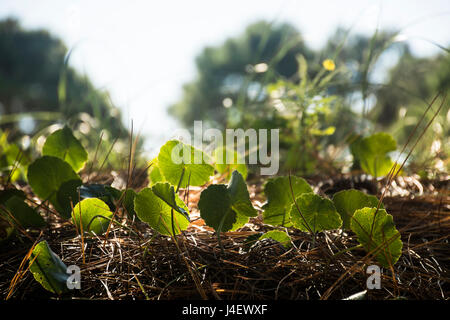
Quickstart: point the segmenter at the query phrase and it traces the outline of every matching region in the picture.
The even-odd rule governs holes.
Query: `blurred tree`
[[[75,129],[79,129],[80,124],[83,132],[87,135],[84,142],[87,147],[93,150],[98,143],[100,131],[104,131],[106,136],[111,138],[128,139],[128,131],[122,123],[120,110],[112,105],[107,92],[101,91],[95,88],[87,77],[79,75],[75,70],[68,66],[68,59],[69,55],[62,41],[50,35],[47,31],[41,30],[29,31],[22,28],[16,19],[7,19],[0,22],[0,119],[0,130],[9,129],[9,140],[15,140],[25,134],[32,136],[56,120],[68,124]],[[24,129],[19,120],[23,113],[30,113],[32,118],[38,112],[48,112],[47,120],[36,118]]]
[[[252,102],[260,102],[264,97],[264,88],[266,84],[274,82],[280,77],[291,78],[297,73],[298,66],[296,56],[300,54],[304,55],[308,60],[313,58],[313,52],[305,45],[299,32],[292,26],[288,24],[275,25],[264,21],[260,21],[247,27],[244,33],[238,37],[226,40],[223,45],[216,47],[208,47],[197,57],[196,62],[198,75],[195,80],[183,86],[183,95],[180,101],[170,107],[169,112],[188,127],[192,126],[194,120],[205,120],[216,126],[222,127],[244,122],[245,115],[251,112]],[[227,108],[233,105],[234,114],[227,115]],[[253,113],[252,118],[257,117]]]

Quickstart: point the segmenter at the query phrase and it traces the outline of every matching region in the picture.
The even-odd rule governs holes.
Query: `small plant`
[[[229,184],[211,184],[202,191],[198,205],[201,217],[207,225],[215,230],[222,250],[221,234],[241,228],[258,214],[251,201],[245,180],[246,166],[222,165],[216,157],[216,167],[211,165],[212,161],[207,155],[191,146],[172,139],[161,147],[159,154],[152,162],[149,171],[150,185],[137,193],[131,189],[119,190],[104,184],[84,184],[78,173],[86,164],[86,152],[67,126],[51,134],[43,147],[43,155],[30,164],[27,171],[28,181],[34,193],[44,201],[48,201],[60,216],[71,221],[79,234],[100,236],[106,232],[112,223],[123,226],[113,219],[118,208],[123,208],[129,217],[134,217],[147,224],[160,235],[174,237],[186,230],[190,224],[189,209],[177,193],[181,187],[200,186],[208,183],[216,170],[220,175],[231,176]],[[292,227],[315,236],[319,232],[338,229],[351,229],[356,235],[361,247],[376,258],[384,267],[390,267],[396,263],[401,255],[402,243],[393,221],[377,198],[356,190],[346,190],[336,193],[331,200],[314,193],[310,185],[302,178],[294,176],[283,176],[268,179],[263,188],[268,201],[263,206],[263,219],[266,224],[276,227]],[[0,192],[0,242],[12,236],[17,223],[21,227],[44,227],[45,222],[38,212],[26,203],[27,198],[24,192],[14,189],[8,189]],[[65,265],[50,249],[45,241],[41,241],[34,249],[30,257],[31,271],[36,279],[46,289],[59,295],[65,292],[67,275]],[[381,134],[358,141],[353,147],[363,168],[371,172],[384,173],[390,159],[385,153],[394,149],[395,145],[388,136]],[[288,250],[292,245],[292,239],[286,231],[272,230],[262,234],[254,234],[252,242],[269,238],[278,242]]]
[[[342,225],[342,221],[331,200],[327,199],[313,193],[305,193],[297,198],[291,207],[290,212],[290,216],[294,227],[302,231],[314,233],[326,230],[338,229]]]
[[[181,199],[175,193],[174,187],[167,183],[157,183],[150,188],[145,188],[136,195],[134,201],[134,206],[136,213],[140,220],[147,223],[155,230],[164,235],[175,235],[180,233],[181,231],[186,230],[189,224],[189,211],[187,207]]]
[[[295,176],[289,177],[284,176],[284,177],[271,178],[267,180],[264,189],[264,191],[268,201],[263,207],[264,211],[263,214],[264,222],[274,226],[282,226],[289,227],[293,225],[290,219],[289,211],[293,203],[292,197],[295,198],[305,193],[309,193],[313,191],[309,184],[302,178],[296,177]]]
[[[368,253],[373,253],[382,266],[388,268],[392,267],[398,260],[401,255],[403,244],[400,237],[400,234],[396,228],[392,216],[388,214],[384,209],[370,208],[366,208],[355,210],[351,224],[351,228],[357,236],[360,243]]]
[[[221,184],[215,185],[211,185],[202,192],[198,205],[201,216],[205,221],[207,225],[215,229],[219,233],[238,229],[248,222],[249,218],[257,215],[257,210],[252,206],[246,184],[241,174],[237,171],[233,171],[231,179],[228,186]]]
[[[67,267],[56,254],[52,251],[47,242],[45,240],[38,243],[34,248],[29,258],[30,270],[36,280],[47,290],[59,295],[68,291],[67,282],[69,275],[66,273]]]
[[[353,154],[354,158],[360,165],[363,170],[374,177],[379,177],[386,176],[389,172],[394,164],[389,155],[390,152],[395,151],[397,147],[396,142],[392,136],[386,133],[380,132],[364,138],[358,137],[350,146],[351,153]]]

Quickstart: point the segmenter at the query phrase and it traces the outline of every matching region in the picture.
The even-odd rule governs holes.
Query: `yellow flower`
[[[322,64],[325,69],[329,71],[331,71],[335,70],[335,65],[334,61],[330,59],[325,59],[327,60],[324,60]]]

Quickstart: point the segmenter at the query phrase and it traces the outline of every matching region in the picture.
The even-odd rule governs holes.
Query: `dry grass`
[[[187,231],[177,238],[178,247],[172,238],[157,235],[143,223],[133,222],[119,215],[123,223],[134,229],[135,234],[116,226],[111,229],[108,238],[84,238],[85,264],[82,255],[81,240],[71,223],[60,220],[53,213],[48,214],[49,225],[42,236],[67,265],[75,264],[81,267],[82,275],[81,289],[63,297],[78,299],[199,299],[203,298],[214,299],[342,299],[365,289],[367,276],[364,268],[373,261],[360,248],[337,255],[335,254],[358,244],[352,233],[328,232],[319,234],[313,247],[310,235],[293,229],[289,230],[294,246],[288,250],[271,241],[258,242],[251,249],[245,242],[248,236],[273,229],[263,223],[260,217],[254,219],[241,230],[224,234],[222,240],[225,250],[222,254],[213,230],[205,226],[199,217],[196,205],[201,190],[190,190],[189,203],[193,221]],[[398,177],[384,201],[387,211],[392,214],[403,239],[403,254],[393,270],[383,270],[382,289],[368,291],[368,299],[390,299],[403,297],[409,299],[449,299],[450,266],[449,262],[450,210],[450,195],[447,181],[420,183],[415,179]],[[27,238],[21,237],[0,250],[0,294],[4,299],[8,294],[11,281],[32,244]],[[12,299],[41,299],[56,298],[50,293],[45,291],[28,272],[15,284]],[[337,181],[311,180],[319,193],[326,193],[344,181],[354,181],[349,178]],[[260,181],[250,184],[251,199],[257,209],[264,201]],[[29,230],[28,235],[35,239],[39,237],[39,232]],[[99,175],[96,181],[109,182],[107,177]],[[144,180],[137,185],[146,185]]]

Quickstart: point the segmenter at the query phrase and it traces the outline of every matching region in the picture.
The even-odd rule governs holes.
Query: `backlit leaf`
[[[371,252],[375,250],[375,257],[382,266],[387,268],[391,265],[395,264],[401,256],[403,244],[401,240],[400,234],[395,227],[392,215],[388,214],[384,209],[379,209],[377,213],[377,208],[365,208],[357,210],[354,214],[350,224],[352,230],[357,236],[359,243],[364,247],[367,252]]]
[[[67,267],[61,260],[49,247],[47,241],[40,241],[34,248],[30,256],[29,261],[33,261],[30,270],[34,277],[45,289],[58,295],[68,291],[67,280],[69,276],[66,272]]]
[[[178,185],[182,175],[184,176],[181,183],[181,187],[187,187],[189,180],[189,185],[194,186],[200,186],[206,183],[214,173],[214,168],[209,164],[210,160],[208,156],[203,152],[181,142],[176,140],[171,140],[161,147],[158,157],[158,166],[163,177],[172,185]],[[199,159],[199,164],[195,163],[195,158]]]
[[[343,229],[350,229],[350,222],[351,218],[356,210],[361,209],[365,207],[377,207],[378,203],[378,199],[372,195],[368,195],[361,191],[353,189],[348,190],[344,190],[337,193],[333,196],[333,202],[335,206],[343,221]],[[384,209],[383,203],[379,208]]]
[[[289,179],[288,175],[283,177],[280,177],[268,179],[264,188],[264,192],[267,197],[268,202],[263,207],[264,211],[263,215],[265,223],[275,226],[283,226],[287,227],[292,226],[289,214],[290,209],[293,202]],[[295,198],[305,193],[309,193],[313,191],[307,182],[303,178],[292,176],[290,176],[293,192]]]
[[[76,172],[80,171],[83,167],[88,158],[88,154],[81,144],[74,136],[71,129],[66,126],[64,128],[56,131],[51,134],[46,140],[42,151],[43,155],[45,155],[57,157],[69,163]]]
[[[291,207],[290,214],[291,220],[294,226],[299,229],[306,232],[312,231],[314,233],[326,230],[338,229],[342,225],[342,221],[331,200],[323,198],[321,196],[311,193],[306,193],[296,198],[297,206],[294,203]]]
[[[80,180],[79,177],[68,163],[58,158],[51,156],[44,156],[37,159],[28,167],[28,181],[35,194],[43,200],[48,200],[62,216],[67,218],[71,215],[65,212],[63,205],[58,202],[57,195],[58,191],[65,182],[73,180]]]
[[[238,171],[234,171],[228,187],[222,184],[216,185],[211,185],[201,193],[200,199],[198,205],[202,217],[207,225],[213,228],[218,232],[224,232],[232,230],[242,226],[247,222],[249,217],[257,216],[257,212],[252,205],[250,199],[246,184],[242,176]]]
[[[135,196],[134,203],[134,210],[141,221],[145,222],[158,232],[164,235],[172,235],[173,231],[177,234],[181,233],[182,230],[186,230],[189,224],[189,222],[185,215],[179,212],[172,207],[173,204],[170,196],[164,200],[153,191],[152,188],[144,188]],[[188,214],[188,209],[181,199],[176,195],[174,195],[175,199],[176,207],[180,208]],[[156,187],[157,192],[166,187]],[[173,224],[172,221],[172,211],[173,213]],[[171,205],[167,204],[171,201]]]
[[[397,150],[396,142],[391,135],[381,132],[365,138],[360,138],[353,142],[350,147],[353,156],[359,161],[361,166],[364,171],[375,177],[380,177],[388,174],[394,164],[388,153]]]
[[[72,221],[76,226],[79,231],[81,231],[80,226],[80,221],[83,231],[84,232],[91,232],[100,235],[106,232],[111,218],[113,214],[110,210],[109,206],[101,200],[96,198],[88,198],[90,199],[85,199],[78,203],[74,208],[72,212]]]

